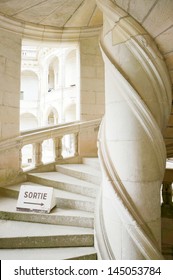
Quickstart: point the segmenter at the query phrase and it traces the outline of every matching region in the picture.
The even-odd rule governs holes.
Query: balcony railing
[[[53,162],[57,162],[58,160],[63,158],[80,156],[78,146],[79,148],[79,142],[80,134],[84,131],[88,129],[93,129],[93,131],[98,131],[99,126],[101,121],[102,120],[98,119],[94,120],[81,122],[73,122],[55,126],[51,127],[47,127],[33,130],[21,132],[19,136],[14,138],[1,141],[0,146],[0,153],[6,150],[18,148],[19,152],[19,157],[21,165],[21,168],[23,168],[22,163],[22,149],[29,145],[33,146],[32,147],[32,153],[31,157],[29,161],[33,167],[37,167],[43,165],[43,156],[45,145],[42,145],[44,141],[51,139],[53,143],[53,149],[52,154],[54,155]],[[64,144],[64,138],[68,135],[70,135],[70,151]]]
[[[49,89],[47,94],[46,95],[46,99],[47,101],[52,100],[60,99],[62,98],[61,94],[62,96],[62,90],[63,92],[63,99],[74,99],[75,101],[77,94],[76,89],[76,85],[72,86],[64,87],[59,87],[56,89],[51,88]]]

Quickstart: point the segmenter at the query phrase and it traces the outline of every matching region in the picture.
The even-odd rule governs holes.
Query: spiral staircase
[[[122,1],[96,0],[97,4],[104,16],[102,33],[100,37],[100,46],[105,66],[105,116],[101,124],[98,139],[98,151],[100,164],[96,159],[85,159],[79,164],[58,165],[53,172],[29,173],[25,184],[38,184],[56,187],[57,206],[50,215],[21,213],[15,211],[16,200],[19,190],[19,185],[1,188],[1,224],[0,249],[1,258],[46,259],[148,259],[157,260],[163,259],[161,252],[161,222],[160,187],[164,177],[166,157],[172,157],[172,139],[169,139],[170,128],[166,127],[170,115],[172,103],[172,91],[170,77],[163,57],[157,46],[156,42],[149,33],[150,26],[141,24],[127,12],[128,8],[124,5],[116,5]],[[153,7],[161,3],[161,1],[155,1]],[[76,16],[69,19],[75,22]],[[7,209],[7,205],[12,207]]]

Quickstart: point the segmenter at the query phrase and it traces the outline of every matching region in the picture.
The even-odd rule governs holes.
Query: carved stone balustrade
[[[33,155],[34,163],[35,167],[37,167],[43,164],[42,159],[42,142],[37,142],[39,143],[34,143],[33,148]]]
[[[68,157],[77,157],[84,156],[80,154],[81,142],[79,147],[80,136],[87,138],[83,135],[93,133],[95,138],[97,134],[96,128],[100,125],[101,119],[95,119],[97,120],[86,121],[80,122],[80,121],[68,123],[60,125],[49,127],[42,128],[23,132],[17,137],[1,141],[0,146],[0,153],[6,150],[14,149],[18,149],[19,158],[21,169],[22,167],[22,150],[25,146],[29,145],[33,145],[32,154],[32,167],[37,167],[43,165],[42,156],[44,152],[44,145],[41,144],[46,140],[52,139],[54,143],[54,153],[55,157],[53,163],[63,158],[63,148],[62,141],[64,136],[68,135],[72,135],[72,149],[73,153],[70,153]],[[85,145],[85,149],[87,148]],[[23,170],[18,170],[21,171]],[[34,166],[33,165],[34,162]]]
[[[79,155],[78,150],[78,133],[74,133],[76,134],[73,134],[73,146],[74,156],[78,156]]]
[[[63,158],[62,155],[62,140],[63,136],[59,136],[61,137],[57,137],[53,139],[54,143],[55,160],[55,162],[58,161],[58,160]]]

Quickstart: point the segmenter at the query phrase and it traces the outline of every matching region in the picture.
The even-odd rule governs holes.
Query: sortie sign
[[[19,195],[17,203],[16,210],[20,211],[37,212],[50,213],[51,209],[56,206],[56,200],[54,194],[54,189],[50,187],[39,186],[31,185],[22,185],[20,189]]]

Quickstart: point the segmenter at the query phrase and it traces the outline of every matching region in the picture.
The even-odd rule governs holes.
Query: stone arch
[[[21,113],[20,120],[20,130],[27,130],[36,129],[38,126],[38,122],[37,118],[34,114],[30,113],[23,113],[22,115]]]

